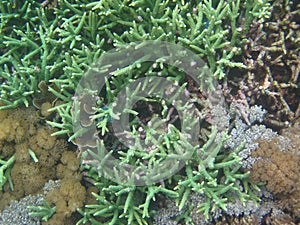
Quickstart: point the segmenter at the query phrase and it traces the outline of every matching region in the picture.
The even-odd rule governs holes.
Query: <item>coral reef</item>
[[[290,128],[279,135],[269,128],[274,128],[278,131],[298,122],[300,110],[299,95],[299,31],[299,5],[295,2],[281,0],[272,2],[267,0],[242,1],[238,0],[220,1],[175,1],[119,0],[99,1],[79,0],[27,1],[2,0],[0,4],[0,173],[0,210],[6,207],[13,198],[20,202],[13,202],[1,213],[0,223],[35,224],[119,224],[229,224],[293,224],[299,220],[299,131],[297,127]],[[81,134],[74,129],[72,121],[78,117],[73,105],[74,93],[79,81],[92,64],[102,55],[113,48],[125,46],[129,43],[144,40],[160,40],[184,46],[205,60],[212,72],[211,77],[204,77],[212,87],[212,77],[225,81],[223,87],[229,105],[228,109],[222,104],[211,106],[204,91],[193,83],[183,72],[161,62],[142,63],[138,61],[117,71],[114,77],[106,81],[104,90],[96,97],[97,103],[91,112],[85,104],[78,107],[98,125],[95,132],[102,140],[96,144],[97,152],[84,152],[79,139]],[[179,91],[187,87],[186,93],[193,97],[181,109],[190,107],[190,103],[196,103],[202,126],[198,137],[200,144],[193,146],[178,125],[178,112],[168,103],[157,103],[160,99],[151,96],[146,104],[139,102],[131,108],[123,108],[131,113],[131,126],[134,140],[144,139],[148,144],[146,148],[139,146],[135,148],[123,146],[112,133],[111,122],[119,117],[112,111],[116,95],[134,80],[153,76],[166,78],[176,83]],[[183,163],[183,167],[168,179],[163,181],[163,174],[151,173],[159,182],[146,186],[125,186],[109,180],[109,175],[123,181],[116,168],[102,172],[101,165],[111,162],[104,155],[104,147],[119,159],[121,165],[149,166],[154,168],[169,155],[175,158],[189,150],[194,154]],[[40,194],[44,185],[49,180],[59,181],[55,188],[45,191],[42,198],[47,202],[41,202]],[[182,127],[194,127],[196,119],[185,114]],[[69,141],[79,145],[78,149],[82,155],[81,161],[65,139],[68,135]],[[135,97],[139,87],[125,89],[129,94]],[[25,208],[28,204],[33,205],[30,218]],[[168,122],[168,127],[160,126],[158,118]],[[173,173],[176,169],[168,165],[167,173]],[[158,132],[162,141],[156,147]],[[11,210],[15,210],[18,216],[10,215]],[[139,180],[128,172],[127,177]],[[42,223],[32,216],[41,217]],[[259,188],[268,190],[261,194]],[[170,94],[176,96],[179,92],[175,91]],[[137,120],[132,115],[141,115]],[[40,110],[33,110],[31,104]]]
[[[13,190],[11,193],[18,198],[22,197],[26,194],[33,194],[40,190],[49,179],[55,179],[56,173],[55,167],[59,162],[62,152],[66,150],[67,144],[63,139],[58,139],[50,135],[55,131],[52,127],[42,125],[36,115],[36,110],[29,108],[27,109],[8,110],[7,117],[2,120],[0,124],[2,128],[0,129],[6,132],[1,136],[1,143],[2,149],[0,153],[3,157],[7,157],[7,153],[11,156],[13,155],[15,160],[13,168],[11,169],[11,173],[13,186]],[[5,150],[13,147],[13,152]]]
[[[39,194],[40,195],[29,195],[23,198],[18,201],[13,201],[1,212],[0,217],[0,224],[3,225],[11,224],[12,225],[41,225],[41,223],[38,218],[33,218],[35,217],[30,216],[30,209],[28,209],[28,206],[33,205],[41,205],[43,199],[43,195]]]
[[[159,207],[153,219],[154,224],[159,225],[164,225],[162,224],[171,225],[177,225],[178,223],[177,219],[176,221],[176,217],[177,217],[184,213],[184,211],[183,210],[179,210],[178,207],[175,202],[174,199],[166,198],[165,199],[162,195],[160,198],[160,203],[162,204],[158,204],[158,208]]]
[[[255,106],[250,107],[242,103],[233,102],[230,106],[229,113],[231,116],[232,122],[231,124],[232,128],[230,132],[230,137],[226,142],[226,146],[232,148],[236,148],[244,142],[244,148],[238,153],[242,160],[243,166],[245,168],[251,168],[256,159],[251,156],[252,151],[256,149],[258,145],[257,141],[260,139],[269,141],[278,135],[278,134],[261,123],[263,122],[266,111],[261,108],[263,107]]]
[[[66,178],[61,180],[59,188],[51,191],[47,193],[46,198],[45,198],[48,203],[56,207],[56,211],[52,218],[48,221],[41,224],[48,225],[52,225],[69,224],[72,216],[74,217],[74,214],[78,208],[82,208],[84,204],[86,196],[86,189],[81,184],[79,180],[68,178]]]
[[[163,202],[155,217],[155,224],[180,224],[178,219],[188,211],[190,218],[190,223],[195,224],[268,224],[296,224],[299,219],[299,170],[300,157],[299,149],[300,131],[299,127],[291,127],[282,131],[281,136],[262,125],[254,124],[258,121],[263,122],[265,111],[260,107],[256,106],[248,108],[244,105],[239,103],[232,103],[229,110],[232,129],[229,138],[226,142],[226,146],[235,147],[244,142],[244,148],[238,152],[242,160],[241,162],[244,169],[250,170],[250,177],[253,182],[260,183],[260,190],[252,190],[261,200],[255,202],[251,201],[243,202],[234,194],[230,196],[230,191],[227,198],[233,198],[226,205],[226,209],[214,211],[210,210],[209,220],[205,219],[205,215],[195,207],[202,204],[207,201],[206,196],[196,194],[191,190],[188,201],[189,210],[185,206],[182,210],[178,210],[175,203],[169,200],[160,200]],[[213,109],[214,115],[225,119],[224,108],[218,106]],[[224,120],[223,124],[228,124]],[[261,186],[264,182],[265,185]]]
[[[79,160],[74,152],[69,151],[65,151],[60,159],[61,163],[57,167],[57,178],[60,179],[60,187],[52,190],[47,193],[45,197],[46,201],[51,205],[56,206],[56,212],[50,220],[42,223],[46,225],[73,224],[76,222],[73,217],[78,218],[78,216],[76,217],[75,213],[78,208],[82,208],[85,202],[87,196],[86,189],[80,182],[82,177],[78,170],[79,168]]]
[[[42,81],[49,86],[49,91],[55,95],[63,102],[60,106],[51,105],[63,119],[50,124],[62,130],[58,134],[72,134],[71,107],[72,97],[80,79],[92,63],[96,61],[103,52],[135,41],[150,40],[158,40],[178,43],[193,51],[208,63],[215,77],[221,78],[226,76],[226,68],[233,67],[244,67],[243,63],[232,61],[233,56],[240,54],[242,45],[246,40],[245,35],[248,31],[254,18],[261,22],[269,16],[271,7],[268,1],[254,1],[250,4],[238,1],[220,1],[219,3],[210,1],[192,2],[181,2],[157,1],[153,2],[141,1],[113,1],[103,2],[82,0],[78,1],[70,0],[39,3],[33,0],[26,0],[24,4],[16,1],[5,0],[1,2],[1,13],[6,16],[1,17],[0,53],[1,89],[1,101],[6,104],[0,108],[15,107],[21,104],[29,105],[32,96],[37,96],[44,93],[38,86]],[[163,74],[169,73],[168,68],[163,68]],[[121,84],[125,80],[123,76],[120,76]],[[150,67],[149,74],[153,72]],[[55,88],[51,85],[55,84]]]
[[[247,98],[250,105],[262,105],[268,112],[268,116],[266,123],[271,127],[278,130],[288,127],[290,123],[299,123],[300,110],[299,81],[300,64],[299,63],[300,50],[299,41],[299,23],[300,7],[298,2],[292,1],[279,0],[273,2],[271,16],[263,23],[256,21],[252,25],[247,36],[247,41],[244,48],[245,52],[243,59],[245,65],[247,65],[247,69],[242,71],[240,70],[232,70],[229,74],[229,85],[238,96],[243,95]],[[244,74],[241,78],[240,74]]]
[[[10,189],[10,182],[5,183],[0,194],[1,206],[1,210],[13,199],[17,200],[30,195],[33,199],[37,193],[41,194],[43,190],[47,189],[47,194],[43,192],[43,199],[47,200],[51,207],[56,207],[56,214],[46,224],[69,224],[69,216],[79,208],[83,206],[86,196],[86,190],[80,182],[82,177],[79,171],[80,162],[75,152],[67,150],[67,142],[63,139],[52,136],[50,135],[56,130],[48,125],[43,124],[37,110],[31,107],[24,109],[16,109],[0,110],[2,119],[0,123],[2,132],[0,142],[1,147],[0,154],[4,160],[13,156],[14,161],[11,170],[10,179],[12,184]],[[48,180],[59,180],[61,184],[56,189],[42,188]],[[11,221],[6,218],[5,213],[4,218],[4,222]],[[25,204],[21,200],[20,204]],[[12,203],[12,207],[17,204]],[[24,217],[24,221],[28,217]],[[70,224],[74,224],[74,220]],[[19,220],[16,216],[16,221]],[[19,224],[25,224],[20,222]]]
[[[78,224],[90,221],[106,223],[112,223],[127,224],[125,223],[151,224],[150,216],[152,215],[155,208],[155,203],[150,200],[163,195],[176,199],[176,205],[171,206],[171,209],[161,209],[155,217],[156,223],[174,223],[179,221],[189,223],[198,218],[202,215],[203,221],[207,223],[213,219],[213,215],[218,216],[223,210],[226,211],[227,207],[234,198],[238,198],[243,202],[247,202],[248,200],[259,201],[253,191],[259,187],[248,181],[249,174],[240,170],[241,166],[239,157],[236,154],[242,149],[241,146],[233,151],[223,148],[224,137],[218,137],[217,129],[214,129],[207,142],[201,149],[198,149],[194,156],[183,169],[180,174],[175,175],[162,185],[149,185],[146,187],[128,187],[111,182],[106,180],[97,174],[97,168],[90,164],[87,168],[89,177],[94,179],[98,188],[98,193],[94,195],[97,200],[97,205],[85,205],[85,211],[80,211],[83,217]],[[207,158],[199,158],[198,151],[202,156],[209,155]],[[189,205],[191,199],[195,199],[194,204]],[[128,219],[123,220],[124,215],[128,215]],[[131,196],[139,196],[139,198],[134,198]],[[99,161],[97,157],[93,159]],[[202,196],[198,198],[192,196]],[[244,207],[239,210],[243,211]]]
[[[22,198],[19,201],[13,200],[4,208],[0,215],[0,224],[3,225],[9,224],[18,225],[38,225],[42,224],[39,218],[32,216],[32,210],[28,208],[31,207],[37,207],[41,206],[45,198],[45,195],[50,191],[59,187],[61,182],[57,181],[53,182],[55,181],[49,180],[44,186],[42,190],[44,192],[34,195],[29,195]]]
[[[35,217],[39,217],[44,221],[48,221],[49,217],[50,219],[56,211],[56,207],[51,207],[45,200],[42,201],[42,205],[34,206],[31,205],[27,207],[30,211],[31,209],[30,216]]]
[[[258,148],[252,152],[252,157],[257,158],[257,160],[253,165],[251,172],[251,177],[253,181],[266,183],[266,187],[273,195],[275,199],[284,209],[290,211],[294,217],[300,218],[300,192],[299,188],[300,184],[300,147],[300,128],[291,127],[284,130],[282,138],[274,138],[269,142],[265,141],[261,141]],[[283,150],[280,146],[284,146]],[[281,142],[283,144],[277,144]]]

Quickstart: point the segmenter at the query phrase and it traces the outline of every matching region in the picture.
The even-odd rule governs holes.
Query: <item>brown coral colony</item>
[[[15,156],[15,163],[11,171],[14,190],[10,191],[8,183],[4,185],[4,191],[0,196],[0,211],[13,199],[19,199],[32,194],[42,193],[42,189],[46,182],[50,180],[61,180],[60,187],[47,192],[46,199],[52,206],[56,206],[56,214],[50,221],[44,224],[73,224],[68,221],[73,213],[84,204],[86,195],[86,188],[80,183],[82,175],[79,172],[79,160],[74,150],[68,150],[68,146],[67,141],[50,135],[56,130],[48,126],[43,124],[35,109],[30,107],[25,109],[5,110],[0,111],[1,126],[0,133],[0,154],[5,157]],[[30,150],[34,153],[38,161],[34,161],[28,151]]]

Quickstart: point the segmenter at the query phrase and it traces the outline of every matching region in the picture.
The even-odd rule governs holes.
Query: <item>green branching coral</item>
[[[262,19],[269,15],[269,1],[222,1],[218,2],[212,1],[205,1],[198,3],[189,2],[151,1],[97,1],[93,2],[85,0],[77,1],[66,0],[58,1],[57,6],[44,6],[33,0],[28,0],[23,3],[9,0],[0,2],[1,18],[0,46],[1,82],[1,100],[7,105],[0,108],[15,107],[20,104],[28,105],[32,95],[37,94],[37,86],[40,81],[54,82],[62,92],[56,94],[65,101],[69,102],[78,81],[90,65],[100,56],[103,51],[131,42],[145,40],[159,40],[178,43],[194,51],[201,57],[206,59],[210,68],[216,77],[221,78],[225,76],[225,68],[235,66],[244,67],[241,63],[231,61],[232,57],[240,53],[240,47],[244,40],[244,34],[248,32],[249,25],[254,18]]]
[[[43,221],[48,221],[52,216],[55,213],[56,209],[55,207],[51,207],[44,199],[42,202],[43,205],[41,206],[28,206],[28,208],[31,212],[30,211],[30,216],[36,217],[40,217]]]
[[[97,204],[89,205],[85,206],[85,210],[79,210],[83,217],[77,224],[84,224],[90,222],[93,224],[135,224],[144,225],[151,224],[150,216],[154,215],[155,211],[150,209],[149,206],[151,202],[159,192],[171,197],[176,197],[177,193],[173,191],[160,186],[138,187],[132,188],[111,184],[105,187],[101,191],[100,187],[104,184],[100,184],[100,183],[95,185],[100,188],[99,194],[93,194],[93,195],[97,201]]]
[[[218,4],[212,1],[206,1],[196,4],[189,2],[176,3],[167,1],[160,1],[150,2],[145,1],[129,2],[125,1],[97,2],[88,3],[84,6],[78,3],[70,5],[65,0],[61,6],[69,9],[63,11],[58,8],[58,15],[62,14],[64,22],[55,30],[60,38],[58,43],[63,43],[64,48],[68,49],[62,64],[64,73],[57,78],[50,80],[60,88],[61,93],[52,92],[66,103],[51,109],[57,110],[62,119],[62,125],[53,122],[50,124],[64,131],[56,133],[74,133],[69,122],[71,103],[70,97],[78,84],[79,79],[87,68],[100,55],[107,50],[125,45],[131,42],[147,40],[160,40],[179,44],[193,51],[200,57],[206,59],[211,70],[216,78],[224,78],[227,67],[243,67],[243,63],[231,61],[233,57],[241,52],[241,47],[244,40],[244,35],[248,29],[246,25],[256,17],[263,18],[269,15],[269,3],[265,1],[258,1],[252,4],[232,1],[226,2],[221,0]],[[132,79],[143,73],[152,74],[154,69],[149,68],[145,70],[133,66],[126,68],[126,73],[119,74],[115,81],[111,81],[111,85],[122,88]],[[183,79],[171,71],[163,69],[162,73],[169,77],[173,76],[176,81]],[[241,16],[248,15],[243,22]],[[74,14],[66,13],[71,10]],[[79,19],[77,14],[82,15]],[[132,78],[131,74],[137,75]],[[74,139],[73,135],[70,140]]]
[[[1,159],[1,155],[0,158],[0,192],[3,188],[4,185],[8,180],[11,190],[13,190],[13,185],[11,177],[11,170],[15,161],[15,157],[14,156],[10,157],[7,161]]]
[[[223,145],[226,139],[226,134],[221,137],[217,138],[217,131],[215,128],[211,134],[208,141],[199,151],[195,153],[193,158],[185,168],[185,175],[179,180],[178,184],[175,188],[179,193],[180,197],[178,202],[180,211],[185,205],[191,191],[206,196],[206,202],[199,203],[198,208],[199,208],[198,212],[202,212],[205,216],[206,220],[211,219],[211,213],[219,209],[226,211],[226,205],[230,202],[234,202],[235,197],[239,198],[243,204],[249,200],[257,201],[259,200],[252,191],[260,189],[254,183],[248,180],[249,172],[244,172],[241,169],[242,164],[240,158],[236,155],[243,149],[243,145],[239,146],[238,148],[233,150],[225,149]],[[199,156],[204,155],[209,155],[204,161]]]
[[[233,202],[237,199],[244,204],[249,200],[258,202],[259,198],[253,192],[260,189],[255,184],[248,179],[249,172],[244,172],[241,168],[242,164],[237,154],[243,149],[243,145],[234,150],[224,149],[224,143],[226,139],[226,134],[219,138],[217,128],[214,128],[207,143],[202,147],[196,150],[193,158],[189,160],[181,171],[164,182],[152,185],[139,187],[118,185],[100,176],[96,166],[84,165],[89,177],[95,180],[98,193],[93,194],[98,204],[86,205],[84,210],[79,210],[83,217],[77,224],[90,222],[94,224],[152,224],[152,219],[156,210],[155,207],[155,200],[161,195],[176,199],[178,209],[183,211],[177,218],[190,224],[191,220],[190,214],[192,208],[186,208],[187,202],[191,195],[196,193],[205,197],[206,200],[190,207],[196,208],[199,213],[204,215],[207,221],[212,220],[211,213],[220,209],[226,212],[226,207],[228,203]],[[101,160],[99,155],[96,161]]]
[[[1,10],[1,31],[0,35],[1,43],[1,76],[3,79],[1,86],[1,101],[6,104],[0,108],[10,108],[22,104],[29,105],[29,96],[32,96],[37,90],[37,84],[43,80],[48,81],[53,75],[47,67],[61,60],[58,53],[60,52],[59,46],[55,46],[48,39],[54,40],[55,36],[53,30],[57,22],[53,21],[53,16],[49,12],[44,10],[36,1],[26,1],[25,3],[17,2],[13,5],[6,1],[2,1],[0,6]]]

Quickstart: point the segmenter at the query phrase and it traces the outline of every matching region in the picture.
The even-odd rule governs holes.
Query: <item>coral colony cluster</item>
[[[2,0],[0,6],[0,225],[73,224],[145,225],[260,224],[297,224],[300,220],[300,144],[299,37],[300,6],[296,1],[238,0],[219,1],[119,0],[96,1],[88,0],[27,0],[23,1]],[[115,49],[125,48],[131,43],[153,41],[168,43],[187,49],[205,62],[210,72],[204,77],[198,74],[199,84],[178,67],[165,63],[168,56],[159,56],[153,62],[139,58],[122,68],[114,69],[113,76],[103,79],[103,88],[96,95],[92,88],[87,92],[76,95],[85,74],[96,70],[100,75],[109,68],[109,62],[99,69],[94,66],[98,59]],[[128,121],[128,132],[115,132],[116,124],[120,124],[117,129],[123,128],[122,116],[115,111],[120,100],[119,95],[133,96],[137,101],[127,101],[123,111]],[[138,172],[129,169],[122,172],[117,165],[105,171],[104,167],[112,163],[111,156],[124,168],[139,167]],[[110,58],[111,65],[122,64],[128,58]],[[192,67],[195,63],[185,56],[183,51],[178,55]],[[164,85],[161,92],[156,88],[163,84],[160,79],[168,80],[173,86]],[[145,97],[139,95],[140,90],[147,90],[154,95]],[[185,101],[173,101],[182,93],[189,98]],[[168,101],[157,95],[163,92],[172,100]],[[144,79],[144,86],[132,84],[139,79]],[[143,179],[145,185],[132,185]],[[80,129],[73,124],[80,119]],[[145,176],[145,168],[150,169],[149,176]],[[150,51],[143,54],[144,58],[150,57]],[[84,83],[93,87],[93,81]],[[134,49],[144,48],[142,43]],[[88,129],[91,124],[95,125],[94,129]]]

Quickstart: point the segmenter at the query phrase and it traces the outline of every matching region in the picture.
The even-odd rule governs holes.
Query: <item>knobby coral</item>
[[[24,208],[20,208],[19,213],[23,214],[29,211],[23,207],[24,202],[30,203],[35,206],[40,205],[41,201],[39,199],[39,204],[35,204],[33,200],[36,194],[41,193],[44,185],[48,180],[61,180],[61,186],[44,194],[43,199],[47,200],[51,207],[56,207],[56,213],[53,220],[49,220],[47,224],[55,224],[54,221],[58,224],[69,224],[65,223],[73,212],[84,204],[86,195],[86,189],[80,183],[82,177],[79,171],[79,160],[74,151],[67,151],[67,142],[63,139],[51,136],[54,130],[49,125],[45,125],[40,119],[38,111],[30,107],[25,109],[18,109],[0,110],[2,118],[0,124],[2,132],[0,142],[1,147],[0,154],[3,159],[1,162],[8,162],[13,159],[12,165],[8,168],[10,173],[4,173],[4,175],[9,182],[3,183],[0,195],[0,206],[1,210],[7,206],[2,217],[3,223],[7,224],[11,221],[21,221],[22,217],[24,221],[37,221],[37,219],[31,219],[27,216],[16,216],[15,220],[10,215],[10,210],[19,204]],[[10,203],[11,200],[19,200],[31,194],[30,198],[22,200],[19,202]],[[3,168],[1,163],[1,170]]]
[[[299,203],[300,193],[299,187],[300,175],[300,151],[299,147],[300,129],[297,127],[292,127],[284,130],[283,135],[273,139],[269,142],[265,141],[261,141],[258,148],[252,153],[252,157],[257,158],[257,160],[254,164],[251,170],[251,178],[257,182],[264,182],[267,188],[274,196],[277,202],[279,202],[282,207],[292,213],[294,217],[300,218],[300,207]]]

